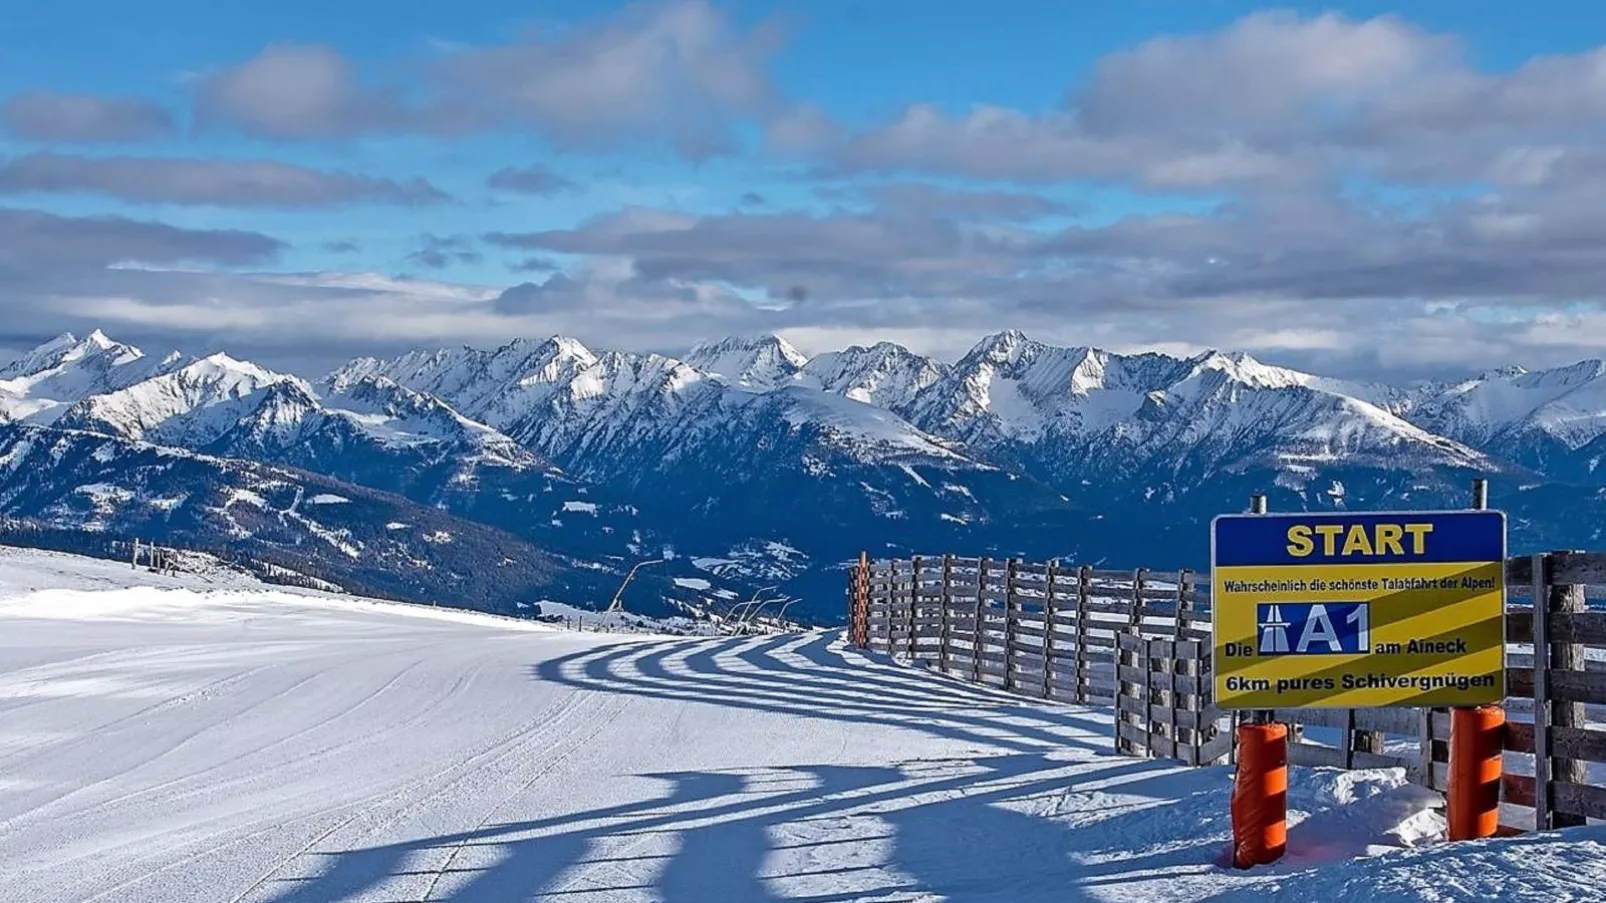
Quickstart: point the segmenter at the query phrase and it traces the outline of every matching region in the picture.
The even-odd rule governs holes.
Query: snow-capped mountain
[[[967,456],[956,444],[924,432],[890,411],[806,384],[796,353],[777,339],[726,342],[702,346],[701,360],[730,372],[716,373],[676,358],[615,352],[594,353],[573,339],[556,337],[538,345],[519,341],[489,352],[466,349],[407,355],[390,361],[359,360],[335,372],[324,382],[333,388],[376,375],[436,396],[557,463],[569,475],[625,494],[653,519],[676,522],[706,541],[721,544],[815,536],[838,556],[868,524],[912,520],[899,528],[915,535],[949,535],[954,528],[1008,516],[1009,511],[1058,504],[1058,497],[1045,493],[1048,503],[1025,501],[1026,488],[1010,475]]]
[[[1221,473],[1264,469],[1295,486],[1325,467],[1377,467],[1408,472],[1445,468],[1499,469],[1490,458],[1457,442],[1430,433],[1359,396],[1379,397],[1374,390],[1262,363],[1244,353],[1209,352],[1186,360],[1158,354],[1120,355],[1089,347],[1063,348],[1038,343],[1015,331],[988,337],[918,397],[911,413],[914,421],[935,434],[951,436],[1058,484],[1099,484],[1108,489],[1179,492]]]
[[[1606,360],[1585,360],[1569,366],[1531,372],[1518,367],[1495,370],[1466,381],[1426,386],[1413,393],[1405,405],[1405,415],[1427,429],[1483,449],[1556,478],[1591,480],[1606,453]]]
[[[314,383],[224,355],[155,359],[105,336],[61,337],[0,371],[0,415],[17,429],[64,428],[319,474],[517,534],[554,554],[621,561],[666,547],[725,576],[789,574],[789,589],[820,592],[819,611],[834,612],[840,572],[829,569],[862,549],[967,551],[1153,565],[1156,547],[1168,551],[1167,566],[1205,564],[1205,522],[1220,511],[1240,510],[1250,492],[1269,491],[1274,509],[1454,507],[1463,503],[1469,476],[1493,477],[1497,503],[1512,513],[1513,547],[1579,545],[1603,512],[1606,477],[1595,467],[1606,452],[1606,363],[1592,361],[1548,371],[1502,370],[1460,383],[1400,387],[1335,380],[1216,350],[1190,357],[1054,346],[1008,330],[985,338],[953,365],[886,343],[806,357],[778,337],[736,338],[698,345],[683,357],[595,350],[567,337],[354,360]],[[6,480],[54,480],[13,467]],[[761,561],[767,549],[785,549],[785,560]]]
[[[0,369],[0,421],[23,420],[37,423],[52,422],[74,403],[95,395],[114,391],[176,369],[185,362],[177,351],[158,361],[148,357],[139,349],[113,341],[97,329],[83,340],[66,333],[38,347],[20,359]]]
[[[297,377],[275,372],[220,352],[112,391],[90,395],[67,409],[55,423],[60,426],[185,447],[198,447],[210,443],[263,402],[269,388],[286,384],[310,398],[311,386]]]
[[[98,434],[12,423],[0,426],[0,517],[22,520],[56,530],[75,529],[93,534],[132,537],[250,557],[252,561],[328,581],[355,591],[369,591],[402,598],[472,600],[475,607],[512,611],[518,601],[570,587],[602,591],[607,569],[590,570],[510,534],[401,498],[286,467],[221,458]]]
[[[882,342],[869,347],[853,346],[841,351],[821,353],[804,364],[802,382],[851,399],[880,407],[907,417],[915,401],[923,392],[942,379],[950,369],[946,364],[912,352],[891,342]]]
[[[792,384],[808,362],[808,358],[783,339],[771,335],[752,338],[734,337],[695,346],[684,358],[686,364],[738,387],[758,391],[766,391]]]

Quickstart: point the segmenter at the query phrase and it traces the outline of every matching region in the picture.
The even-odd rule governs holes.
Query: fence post
[[[917,659],[917,612],[919,605],[921,586],[921,557],[913,556],[911,564],[911,584],[908,613],[906,625],[908,631],[907,644],[907,653],[912,663]]]
[[[1550,776],[1551,760],[1550,724],[1552,714],[1549,702],[1549,618],[1547,566],[1548,556],[1536,553],[1532,558],[1533,625],[1534,643],[1533,666],[1533,726],[1535,750],[1535,803],[1536,831],[1545,831],[1554,827],[1551,800]]]
[[[1015,686],[1016,632],[1018,616],[1017,608],[1018,602],[1017,588],[1018,558],[1010,557],[1006,565],[1005,608],[1004,655],[1004,689],[1008,691],[1013,690]]]
[[[1074,651],[1075,661],[1075,702],[1086,704],[1089,695],[1088,690],[1091,679],[1088,670],[1090,666],[1087,654],[1089,634],[1087,630],[1088,602],[1091,578],[1089,566],[1084,565],[1079,568],[1078,577],[1077,597],[1075,609]]]
[[[940,631],[938,657],[940,673],[947,674],[950,664],[951,621],[949,607],[951,595],[953,554],[944,554],[942,561],[941,588],[939,600],[940,608],[939,616],[940,622]]]
[[[898,558],[889,559],[885,598],[886,613],[883,620],[885,640],[885,653],[890,656],[894,654],[893,635],[894,625],[897,620],[895,608],[897,603],[897,586],[900,562]]]
[[[859,598],[858,594],[859,576],[862,569],[862,556],[860,562],[849,568],[847,575],[847,635],[849,643],[857,648],[859,633]]]
[[[1119,728],[1124,723],[1139,726],[1147,737],[1149,729],[1147,716],[1150,700],[1148,695],[1147,662],[1147,650],[1130,650],[1122,645],[1120,638],[1122,634],[1141,639],[1141,602],[1143,578],[1143,568],[1134,570],[1132,580],[1132,599],[1126,627],[1117,633],[1115,647],[1115,672],[1116,700],[1114,713],[1115,731],[1115,750],[1118,754],[1124,750]],[[1132,696],[1136,687],[1132,682],[1124,679],[1122,668],[1133,669],[1144,668],[1142,692],[1142,715],[1122,711],[1120,699]]]
[[[1585,586],[1575,584],[1558,584],[1553,577],[1568,556],[1579,553],[1562,550],[1552,552],[1549,557],[1552,569],[1547,604],[1549,617],[1546,624],[1553,623],[1555,615],[1584,613],[1586,609]],[[1586,668],[1584,646],[1574,643],[1549,642],[1549,665],[1551,670],[1583,672]],[[1587,727],[1584,703],[1551,700],[1551,726],[1580,729]],[[1550,772],[1553,781],[1575,784],[1587,784],[1586,761],[1578,759],[1558,758],[1553,760]],[[1586,817],[1577,813],[1556,813],[1552,810],[1554,827],[1572,827],[1587,824]]]
[[[1184,696],[1193,701],[1186,704],[1186,710],[1197,710],[1197,696],[1180,693],[1177,689],[1176,675],[1197,676],[1197,661],[1183,658],[1184,626],[1183,614],[1186,604],[1186,586],[1189,574],[1187,568],[1178,572],[1173,629],[1171,680],[1168,690],[1171,704],[1168,708],[1170,732],[1176,755],[1191,765],[1196,765],[1201,733],[1198,729],[1198,718],[1194,719],[1195,728],[1189,731],[1191,752],[1187,757],[1182,756],[1181,729],[1178,723],[1177,710],[1184,707],[1182,701]]]
[[[1139,568],[1133,572],[1132,606],[1128,622],[1128,632],[1139,639],[1138,652],[1133,654],[1133,665],[1141,670],[1144,679],[1141,688],[1142,712],[1134,717],[1145,738],[1146,753],[1152,756],[1152,736],[1154,728],[1150,716],[1153,701],[1150,669],[1153,662],[1143,631],[1143,594],[1145,587],[1145,569]]]
[[[847,577],[847,592],[848,636],[851,643],[858,646],[859,624],[859,606],[858,587],[859,575],[862,568],[862,557],[861,563],[849,569]]]
[[[1419,722],[1419,763],[1422,785],[1432,789],[1442,789],[1435,786],[1434,775],[1434,747],[1432,727],[1433,710],[1429,708],[1418,709],[1420,715]]]
[[[859,576],[858,601],[860,608],[860,617],[858,641],[859,648],[866,648],[870,646],[870,633],[869,629],[870,611],[870,591],[872,564],[866,551],[862,551],[860,559],[861,565]]]
[[[981,683],[983,675],[982,668],[982,659],[985,634],[984,625],[988,563],[989,558],[981,557],[978,562],[977,592],[973,624],[972,661],[973,682]]]
[[[1045,699],[1052,698],[1053,692],[1055,612],[1055,598],[1057,567],[1057,560],[1051,560],[1046,565],[1045,594],[1043,608],[1043,665],[1044,669],[1042,694]]]

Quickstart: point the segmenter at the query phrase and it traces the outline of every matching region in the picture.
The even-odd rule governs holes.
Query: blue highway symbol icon
[[[1258,656],[1356,654],[1370,651],[1369,624],[1369,604],[1354,602],[1327,602],[1323,603],[1260,603],[1257,607],[1257,652]]]

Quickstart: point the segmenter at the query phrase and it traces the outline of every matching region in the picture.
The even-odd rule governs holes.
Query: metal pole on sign
[[[1502,705],[1458,706],[1450,710],[1451,729],[1447,751],[1447,807],[1448,835],[1451,840],[1469,840],[1493,836],[1498,831],[1501,779],[1502,781],[1505,712]],[[1472,482],[1471,509],[1488,510],[1488,480],[1476,477]],[[1433,744],[1432,722],[1435,713],[1444,710],[1429,708],[1424,713],[1423,743]],[[1431,745],[1422,756],[1429,785],[1433,782],[1434,757]],[[1536,597],[1536,606],[1545,603]]]
[[[1267,498],[1264,493],[1254,493],[1251,497],[1249,513],[1256,515],[1264,515],[1268,513]],[[1251,715],[1251,723],[1262,724],[1273,722],[1273,710],[1252,710]]]
[[[1237,765],[1230,805],[1233,837],[1232,862],[1236,868],[1274,863],[1286,852],[1289,726],[1274,723],[1272,710],[1252,710],[1250,723],[1237,725]],[[1256,493],[1251,498],[1250,515],[1267,514],[1266,494]]]

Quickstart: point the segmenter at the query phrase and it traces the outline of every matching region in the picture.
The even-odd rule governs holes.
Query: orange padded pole
[[[1494,836],[1499,826],[1500,781],[1502,776],[1505,717],[1503,708],[1493,705],[1453,708],[1450,747],[1448,803],[1448,835],[1450,840],[1467,840]]]
[[[1239,751],[1238,766],[1231,802],[1234,866],[1241,869],[1272,863],[1281,858],[1286,850],[1288,727],[1280,723],[1245,723],[1238,727]]]

